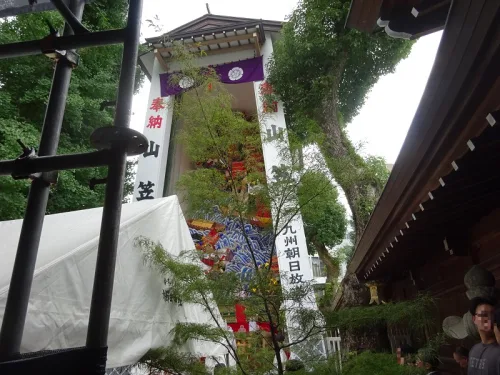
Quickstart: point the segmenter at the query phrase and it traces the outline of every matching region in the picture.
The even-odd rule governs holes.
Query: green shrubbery
[[[295,375],[306,375],[310,374],[319,375],[423,375],[428,374],[426,370],[412,366],[402,366],[397,364],[396,355],[385,353],[363,352],[364,353],[350,355],[347,360],[343,362],[341,371],[336,356],[329,357],[328,361],[305,365],[301,361],[295,360],[291,360],[286,363],[285,372]],[[192,375],[204,375],[208,374],[202,363],[196,358],[190,354],[182,353],[172,348],[165,348],[161,349],[151,350],[141,359],[139,367],[153,373],[167,369],[176,373],[182,373]],[[218,370],[222,374],[230,374],[234,375],[241,374],[238,368],[223,368]],[[252,374],[261,374],[261,372],[248,372]]]
[[[363,375],[367,374],[372,375],[425,375],[426,371],[423,369],[410,366],[402,366],[397,363],[395,355],[391,354],[381,353],[366,352],[353,356],[347,361],[343,365],[342,375]]]
[[[308,374],[321,375],[423,375],[428,374],[426,370],[412,366],[402,366],[397,363],[396,355],[385,353],[363,352],[364,353],[350,355],[347,360],[343,362],[341,371],[335,356],[330,358],[326,362],[314,364],[312,371],[305,368],[296,370],[287,368],[286,373],[297,375],[304,375]]]
[[[328,325],[334,327],[347,330],[371,327],[381,324],[407,324],[410,328],[419,329],[432,322],[435,305],[435,300],[430,296],[423,294],[412,300],[397,302],[390,302],[386,304],[367,306],[362,306],[346,308],[331,312],[326,315]]]

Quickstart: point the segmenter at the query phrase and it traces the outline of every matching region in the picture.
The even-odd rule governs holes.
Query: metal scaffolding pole
[[[76,169],[93,167],[106,166],[109,164],[110,156],[110,150],[101,150],[92,152],[84,153],[38,157],[34,158],[29,158],[18,160],[12,160],[0,161],[0,176],[5,175],[11,175],[15,178],[25,178],[37,174],[37,172],[49,172],[54,171]]]
[[[19,241],[11,280],[0,335],[0,359],[9,358],[19,354],[28,306],[29,299],[44,218],[49,194],[50,184],[45,181],[43,173],[40,178],[34,179],[31,186]],[[68,60],[62,58],[57,61],[42,130],[39,151],[39,156],[48,156],[55,155],[57,150],[73,65]],[[70,9],[78,20],[81,20],[85,3],[84,0],[71,0]],[[72,35],[73,31],[67,23],[64,30],[64,36]]]
[[[111,30],[74,35],[65,35],[55,38],[50,42],[50,46],[54,49],[59,50],[65,50],[73,48],[80,48],[115,44],[119,44],[123,42],[126,31],[123,29],[118,29],[116,30]],[[42,54],[41,45],[48,40],[41,39],[43,40],[36,40],[21,42],[0,45],[0,59],[36,55]]]
[[[0,175],[11,175],[16,179],[31,178],[32,182],[20,236],[0,334],[0,374],[5,375],[27,373],[54,374],[78,373],[83,375],[92,374],[105,374],[107,343],[120,222],[122,199],[127,156],[139,155],[147,151],[148,142],[145,136],[129,128],[139,46],[142,6],[142,0],[129,0],[127,26],[123,29],[89,33],[81,23],[85,0],[71,0],[70,8],[61,0],[52,0],[67,21],[63,37],[54,33],[40,40],[0,45],[0,58],[44,54],[58,57],[42,131],[38,155],[18,140],[23,149],[23,154],[18,159],[0,161]],[[104,179],[90,181],[90,189],[97,183],[106,183],[105,196],[89,320],[86,347],[34,353],[21,356],[20,349],[37,255],[51,183],[55,182],[55,172],[60,170],[93,167],[108,166],[108,176]],[[89,140],[98,151],[66,155],[56,155],[72,70],[79,60],[74,48],[123,43],[124,47],[115,115],[114,126],[96,129]]]
[[[112,159],[109,165],[108,175],[103,212],[92,298],[86,344],[88,348],[101,348],[107,346],[107,340],[109,324],[118,240],[123,190],[123,182],[125,175],[127,150],[117,142],[111,142]],[[116,111],[114,123],[115,128],[128,128],[130,123],[137,62],[142,10],[142,0],[130,0],[119,85],[116,106]]]

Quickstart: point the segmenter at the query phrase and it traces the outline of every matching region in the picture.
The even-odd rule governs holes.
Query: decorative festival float
[[[164,35],[146,40],[152,50],[140,56],[140,65],[151,81],[148,109],[145,122],[144,133],[150,142],[149,151],[140,156],[133,200],[141,201],[177,194],[184,198],[176,186],[182,174],[198,168],[218,170],[227,180],[236,181],[237,189],[248,203],[248,216],[244,227],[223,207],[214,210],[213,214],[203,217],[189,217],[187,221],[196,248],[200,253],[202,261],[207,267],[207,274],[229,272],[235,272],[242,278],[255,270],[248,243],[242,236],[243,229],[252,243],[256,244],[252,250],[259,268],[265,265],[271,268],[276,283],[285,289],[309,282],[314,279],[300,213],[293,218],[285,230],[278,234],[276,238],[266,229],[273,224],[273,215],[269,207],[252,194],[252,190],[259,187],[247,182],[249,168],[262,175],[262,182],[273,180],[277,169],[286,162],[280,153],[283,144],[288,148],[285,117],[282,106],[266,79],[266,65],[273,52],[273,41],[277,38],[281,28],[281,22],[230,17],[207,14]],[[232,109],[250,119],[259,119],[262,144],[257,147],[241,144],[230,147],[231,165],[229,175],[215,158],[194,163],[176,139],[178,134],[183,130],[183,124],[175,115],[173,103],[195,86],[190,76],[182,76],[182,65],[176,57],[176,48],[179,44],[197,55],[195,64],[200,67],[210,67],[218,76],[221,82],[232,97]],[[232,332],[246,332],[250,336],[253,331],[270,332],[270,324],[255,317],[247,317],[243,308],[236,300],[234,306],[218,306]],[[244,348],[249,342],[237,339],[238,348]],[[313,295],[309,303],[311,308],[318,309]],[[287,318],[288,334],[293,336],[293,331]],[[275,241],[276,254],[272,256],[273,241]]]

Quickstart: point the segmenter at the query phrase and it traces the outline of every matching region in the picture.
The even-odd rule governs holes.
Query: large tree
[[[42,55],[0,60],[0,159],[11,159],[21,155],[21,149],[15,140],[19,139],[28,146],[38,147],[39,140],[54,69],[54,62]],[[96,128],[113,125],[113,108],[100,109],[103,102],[115,99],[121,64],[122,45],[83,49],[77,52],[81,55],[80,65],[73,71],[58,153],[62,154],[92,151],[88,137]],[[106,167],[59,172],[59,181],[52,189],[48,204],[47,213],[54,213],[95,207],[103,204],[104,188],[100,185],[94,190],[89,189],[89,181],[94,177],[101,178],[106,175]],[[0,24],[0,43],[4,44],[18,41],[44,38],[49,32],[48,22],[56,29],[62,30],[63,20],[57,12],[43,12],[45,13],[28,14],[9,19],[4,19]],[[126,19],[127,0],[94,0],[86,6],[82,23],[92,31],[124,27]],[[10,177],[0,177],[0,220],[16,219],[23,216],[30,180],[14,180]],[[126,193],[130,192],[130,172]],[[136,83],[140,83],[141,77],[138,73]]]
[[[359,241],[374,206],[388,177],[382,158],[362,158],[346,135],[345,127],[359,111],[363,104],[367,93],[380,76],[392,72],[399,61],[407,56],[411,48],[411,42],[391,38],[381,32],[370,35],[344,27],[351,1],[347,0],[302,0],[283,28],[282,37],[275,45],[273,58],[269,65],[270,71],[269,81],[283,101],[290,128],[300,137],[312,143],[317,143],[333,176],[345,193],[352,212],[355,232],[355,244]]]

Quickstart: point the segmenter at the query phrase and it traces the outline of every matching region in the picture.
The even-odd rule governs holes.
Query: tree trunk
[[[323,154],[327,160],[328,166],[333,176],[344,192],[351,210],[354,225],[355,237],[355,246],[357,245],[367,222],[364,218],[361,212],[360,202],[362,197],[361,191],[365,190],[357,177],[363,167],[360,164],[361,158],[355,152],[352,145],[343,130],[339,120],[337,101],[337,94],[334,88],[329,98],[325,98],[322,104],[322,108],[320,125],[325,136],[324,142],[321,146]]]
[[[337,79],[332,86],[331,94],[322,101],[320,114],[318,112],[319,124],[325,136],[320,148],[327,162],[328,167],[336,181],[344,191],[352,213],[355,234],[353,246],[357,247],[369,218],[369,214],[363,204],[364,200],[371,198],[376,199],[377,191],[374,197],[370,196],[373,188],[368,179],[364,178],[366,164],[363,158],[359,156],[345,133],[339,118],[337,94],[338,82],[341,78],[342,68],[340,66],[336,74]],[[343,300],[346,306],[357,306],[367,303],[368,288],[359,282],[355,275],[346,275],[343,282],[344,296]]]
[[[315,248],[320,259],[326,267],[327,271],[327,277],[326,279],[327,283],[335,282],[338,278],[340,273],[339,265],[331,255],[325,245],[316,241],[314,241]]]

